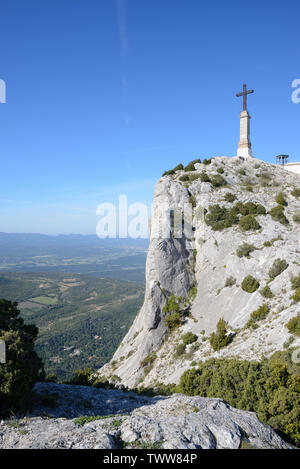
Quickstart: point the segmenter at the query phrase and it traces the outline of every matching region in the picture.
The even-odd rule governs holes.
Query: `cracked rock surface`
[[[220,399],[214,398],[190,397],[178,394],[167,397],[159,396],[153,398],[140,396],[133,393],[113,390],[98,389],[86,386],[63,385],[48,383],[38,383],[35,388],[35,393],[56,396],[57,401],[56,406],[38,405],[25,417],[2,421],[0,427],[0,449],[124,449],[128,448],[165,449],[238,449],[245,444],[254,448],[276,449],[288,449],[293,447],[287,443],[270,427],[260,422],[255,413],[235,409]],[[91,418],[78,420],[78,417],[83,415]]]

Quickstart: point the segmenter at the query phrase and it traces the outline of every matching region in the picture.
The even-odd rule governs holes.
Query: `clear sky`
[[[251,137],[254,155],[269,162],[279,153],[291,154],[291,162],[300,159],[300,105],[291,101],[293,79],[300,79],[299,1],[262,1],[138,0],[7,0],[1,2],[1,45],[0,78],[5,80],[7,88],[7,104],[0,104],[0,145],[1,167],[0,202],[0,231],[12,232],[71,233],[95,233],[97,219],[96,206],[102,202],[115,202],[119,194],[128,194],[129,202],[151,203],[155,183],[164,171],[180,163],[187,164],[190,160],[218,155],[235,156],[239,137],[239,115],[243,101],[235,97],[245,83],[256,92],[249,97],[249,110],[252,117]]]

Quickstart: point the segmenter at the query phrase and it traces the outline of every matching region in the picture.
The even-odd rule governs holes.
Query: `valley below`
[[[92,236],[72,236],[54,237],[39,235],[13,235],[0,233],[0,297],[17,302],[23,318],[27,324],[33,324],[40,328],[35,349],[44,361],[46,374],[55,374],[60,382],[69,380],[77,369],[86,368],[97,369],[109,360],[127,332],[143,302],[144,290],[145,263],[147,246],[147,241],[132,243],[104,242]]]

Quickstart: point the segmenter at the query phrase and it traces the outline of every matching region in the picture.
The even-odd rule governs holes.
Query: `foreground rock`
[[[259,421],[255,413],[237,410],[220,399],[190,397],[179,394],[168,397],[159,396],[152,398],[139,396],[133,393],[111,390],[97,389],[90,387],[40,383],[36,385],[35,391],[45,402],[37,405],[29,415],[23,418],[0,422],[0,449],[22,448],[29,449],[124,449],[128,448],[165,449],[238,449],[246,445],[255,448],[274,449],[288,449],[293,447],[280,438],[274,430]],[[56,399],[55,405],[49,406],[51,396]],[[88,415],[91,419],[78,419],[79,415]]]

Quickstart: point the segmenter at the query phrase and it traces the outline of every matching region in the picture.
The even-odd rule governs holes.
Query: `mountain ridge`
[[[193,362],[210,358],[233,357],[250,360],[258,360],[286,347],[288,341],[296,347],[300,346],[300,338],[290,334],[285,324],[298,313],[297,303],[290,299],[294,293],[290,280],[300,274],[298,247],[300,230],[298,197],[291,194],[300,188],[300,177],[277,166],[255,159],[216,157],[203,163],[193,161],[184,170],[180,165],[173,170],[166,172],[156,185],[151,224],[151,237],[146,266],[146,288],[144,304],[128,333],[120,345],[110,363],[105,365],[99,372],[100,376],[117,379],[119,383],[129,387],[142,386],[153,386],[157,383],[178,383],[181,375]],[[191,222],[194,239],[184,235],[178,239],[172,236],[168,238],[156,237],[166,216],[165,207],[172,211],[179,209],[184,210],[185,204],[192,204]],[[227,322],[227,332],[231,338],[230,343],[219,350],[213,350],[209,339],[222,318]],[[197,336],[197,341],[185,346],[185,353],[174,357],[174,352],[188,332]],[[287,262],[286,268],[271,280],[269,273],[276,259]],[[260,285],[255,291],[248,293],[242,286],[244,280],[250,276]],[[266,317],[255,321],[247,327],[253,315],[267,304]],[[180,324],[174,329],[170,328],[170,314],[180,313]],[[249,253],[240,257],[237,253],[245,244],[252,247]],[[276,200],[280,192],[284,192],[284,200],[279,204]],[[267,298],[261,293],[267,294],[269,286],[272,297]]]

